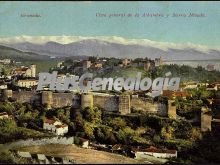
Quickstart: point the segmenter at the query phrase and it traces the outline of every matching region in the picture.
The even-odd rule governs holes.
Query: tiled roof
[[[60,125],[57,125],[54,127],[59,128],[64,128],[68,126],[64,124]]]
[[[32,79],[25,79],[23,80],[17,80],[23,82],[25,82],[36,81],[38,80]]]
[[[1,111],[0,116],[7,115],[8,115],[7,112],[2,112]]]
[[[78,139],[81,141],[79,142],[84,142],[89,141],[89,140],[82,138]]]
[[[163,96],[171,97],[172,96],[181,97],[185,97],[190,96],[190,94],[186,92],[182,91],[178,91],[164,90],[163,92]]]
[[[57,121],[45,118],[44,121],[44,123],[53,124]]]
[[[138,152],[148,152],[159,153],[163,153],[176,154],[177,151],[175,150],[171,150],[159,149],[153,146],[148,147],[150,148],[143,149],[139,149],[137,148],[133,149],[133,151]]]
[[[24,72],[28,70],[30,68],[24,67],[26,68],[17,68],[16,67],[15,72]]]

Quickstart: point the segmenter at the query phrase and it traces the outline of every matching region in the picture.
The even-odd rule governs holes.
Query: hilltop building
[[[125,58],[125,59],[122,60],[122,62],[123,66],[127,66],[131,64],[132,60],[130,59]]]
[[[57,64],[57,68],[62,68],[63,66],[64,61],[59,62]]]
[[[144,70],[149,71],[151,67],[151,63],[148,59],[144,64]]]
[[[0,63],[3,63],[4,65],[12,63],[12,60],[10,59],[2,59],[1,61],[0,59]]]
[[[214,69],[214,65],[212,64],[208,64],[206,67],[207,70],[209,71],[213,71]]]
[[[38,82],[38,80],[32,79],[26,79],[24,80],[18,80],[17,85],[17,86],[22,87],[30,88],[36,86],[37,86]]]
[[[22,66],[23,67],[15,68],[12,72],[12,73],[14,76],[18,76],[31,77],[35,78],[36,76],[36,65],[31,65],[30,67],[26,67]]]
[[[155,59],[154,62],[155,60],[155,65],[156,67],[164,65],[163,64],[163,60],[160,56],[160,58],[155,58]]]
[[[91,61],[87,60],[83,61],[83,71],[87,71],[91,66],[92,65]]]

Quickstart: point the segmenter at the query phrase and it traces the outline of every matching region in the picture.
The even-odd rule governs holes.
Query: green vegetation
[[[128,147],[135,146],[143,146],[147,147],[151,145],[159,147],[178,150],[178,158],[174,161],[183,162],[207,162],[205,161],[216,162],[211,159],[214,158],[218,161],[216,154],[211,155],[212,151],[218,152],[219,148],[217,143],[219,143],[219,139],[211,135],[202,135],[199,129],[192,126],[189,122],[182,120],[176,120],[147,114],[146,112],[140,112],[135,114],[125,115],[116,114],[103,111],[96,107],[92,108],[77,109],[68,107],[48,110],[43,106],[10,102],[0,103],[0,112],[5,111],[10,115],[14,115],[15,119],[8,119],[0,120],[0,142],[3,143],[13,141],[19,139],[38,138],[52,135],[43,133],[42,124],[42,119],[45,117],[61,121],[69,125],[69,130],[68,135],[71,136],[81,137],[102,143],[107,144],[123,144]],[[218,147],[209,150],[205,150],[209,146],[214,145]],[[6,160],[11,161],[10,156],[8,159],[6,154]],[[202,159],[198,159],[201,155],[205,155]],[[205,146],[203,150],[201,146]],[[208,141],[209,138],[213,140]]]
[[[118,71],[111,72],[106,74],[104,73],[100,75],[97,76],[106,77],[110,77],[114,78],[121,77],[128,77],[135,78],[137,74],[137,72],[143,72],[143,70],[139,68],[127,67],[129,68],[123,68],[116,70]]]
[[[44,137],[45,135],[45,134],[34,130],[21,127],[18,127],[15,121],[10,119],[3,119],[5,120],[0,120],[0,142],[3,143],[14,141],[19,139],[36,138]]]
[[[46,60],[42,61],[38,60],[39,61],[35,60],[37,61],[31,61],[27,60],[29,61],[25,61],[21,64],[25,66],[30,66],[31,64],[35,64],[37,69],[37,73],[42,72],[47,72],[52,68],[56,67],[57,65],[57,63],[58,61],[54,59],[49,59],[51,60]]]
[[[200,66],[196,67],[198,68],[193,68],[189,66],[185,65],[179,66],[175,64],[171,65],[166,65],[161,68],[162,74],[163,75],[168,72],[170,71],[171,72],[173,77],[175,77],[176,76],[181,78],[181,82],[195,81],[198,82],[207,82],[207,80],[210,82],[215,82],[220,81],[220,72],[218,71],[208,71],[203,68]]]
[[[6,151],[0,151],[0,164],[14,164],[15,162],[12,156],[11,155],[10,151],[4,150]]]
[[[153,78],[160,77],[164,77],[167,72],[171,72],[172,73],[172,77],[180,77],[181,79],[181,83],[188,82],[188,81],[205,82],[210,82],[208,83],[216,82],[220,81],[220,72],[218,71],[208,71],[201,67],[194,68],[189,66],[183,65],[181,66],[174,64],[170,65],[166,65],[159,67],[158,67],[153,70],[149,71],[145,71],[143,67],[134,67],[130,66],[126,68],[117,68],[117,70],[111,70],[113,71],[106,73],[104,73],[100,76],[111,77],[135,77],[137,73],[138,72],[142,72],[142,76],[145,77],[149,77]]]
[[[8,119],[0,120],[0,143],[4,143],[14,141],[19,139],[36,138],[47,137],[52,135],[46,133],[40,132],[38,131],[42,131],[42,115],[44,114],[44,110],[43,107],[41,107],[33,106],[29,104],[25,104],[6,102],[1,102],[0,105],[0,112],[6,112],[13,117],[12,119]],[[37,107],[38,108],[33,108],[33,107]]]

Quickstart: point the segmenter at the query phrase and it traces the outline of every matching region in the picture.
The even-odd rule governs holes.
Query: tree
[[[126,125],[126,121],[123,119],[119,117],[115,118],[114,119],[110,121],[109,125],[115,130],[116,130],[116,131],[125,127]]]
[[[91,139],[89,140],[94,140],[95,138],[94,134],[93,131],[94,133],[94,128],[92,127],[90,123],[86,122],[84,124],[84,130],[87,138]]]
[[[105,136],[103,132],[102,131],[101,127],[96,127],[94,132],[95,136],[95,139],[98,141],[103,143],[105,139]]]

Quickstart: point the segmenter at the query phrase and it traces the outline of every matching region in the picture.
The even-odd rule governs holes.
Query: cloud
[[[117,36],[100,36],[94,37],[74,36],[64,36],[66,35],[58,36],[31,36],[24,35],[20,36],[3,38],[0,38],[0,43],[3,44],[14,44],[18,43],[29,42],[37,44],[44,44],[50,41],[56,42],[62,44],[67,44],[75,42],[77,42],[90,39],[97,39],[101,41],[103,41],[127,45],[136,45],[149,46],[161,49],[162,50],[166,51],[169,49],[189,49],[189,48],[207,53],[208,52],[212,49],[220,51],[220,47],[209,47],[207,46],[194,44],[189,42],[184,44],[179,44],[168,42],[161,42],[153,41],[146,39],[130,39]]]

